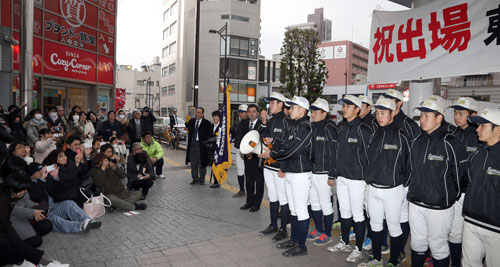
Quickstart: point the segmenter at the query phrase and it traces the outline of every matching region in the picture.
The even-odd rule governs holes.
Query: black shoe
[[[88,219],[90,220],[86,221],[83,228],[86,233],[90,231],[90,229],[97,229],[101,227],[102,223],[99,221],[95,219]]]
[[[251,208],[252,206],[248,204],[246,204],[242,206],[241,205],[240,210],[247,210]]]
[[[205,181],[204,180],[200,180],[199,183],[200,185],[204,185],[205,183]]]
[[[260,208],[255,206],[254,206],[250,208],[249,211],[250,212],[255,212],[259,211]]]
[[[148,206],[144,203],[134,203],[135,207],[135,210],[145,210],[147,207]]]
[[[209,187],[211,188],[218,188],[221,186],[218,184],[214,184]]]
[[[276,244],[276,247],[282,249],[287,249],[292,248],[296,246],[298,246],[298,244],[294,241],[290,239],[289,240]]]
[[[262,236],[276,233],[277,232],[277,228],[276,228],[271,225],[270,224],[267,228],[259,232],[260,235]]]
[[[198,181],[197,180],[193,180],[190,184],[190,185],[194,185],[198,183]]]
[[[274,236],[272,239],[274,241],[278,242],[283,240],[287,238],[288,237],[287,232],[283,230],[279,230]]]
[[[281,254],[286,257],[300,256],[307,255],[307,248],[301,248],[298,246],[291,248]]]

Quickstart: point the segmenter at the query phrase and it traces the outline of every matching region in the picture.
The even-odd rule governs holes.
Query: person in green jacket
[[[118,165],[110,161],[103,153],[99,153],[94,158],[95,165],[92,169],[92,176],[98,193],[103,193],[111,202],[113,207],[124,211],[143,210],[147,207],[145,203],[137,203],[142,198],[142,193],[138,191],[128,191],[120,180],[124,178],[128,175]]]
[[[166,177],[162,175],[164,162],[163,155],[164,157],[164,151],[160,143],[156,142],[153,137],[151,132],[144,132],[142,135],[141,144],[142,148],[148,155],[155,170],[157,180],[158,179],[165,179]]]

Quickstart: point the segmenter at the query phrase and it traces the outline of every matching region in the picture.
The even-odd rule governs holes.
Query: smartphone
[[[81,154],[81,150],[79,148],[77,151],[77,154],[81,155],[79,154]]]
[[[49,167],[48,165],[46,169],[48,173],[49,172],[50,172],[55,170],[55,166],[53,165],[49,165]]]

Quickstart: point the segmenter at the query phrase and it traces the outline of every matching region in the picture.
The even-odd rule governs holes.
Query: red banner
[[[116,111],[123,108],[125,104],[126,100],[126,89],[116,88],[115,97],[115,107]]]
[[[44,41],[44,74],[49,75],[87,81],[92,82],[96,82],[96,55],[92,53],[73,48],[48,41]]]
[[[385,84],[369,84],[369,88],[370,90],[385,89],[392,89],[396,88],[396,83],[389,83]]]
[[[99,56],[98,59],[98,80],[97,78],[98,83],[113,84],[113,76],[114,62],[113,58],[106,57],[102,56]]]

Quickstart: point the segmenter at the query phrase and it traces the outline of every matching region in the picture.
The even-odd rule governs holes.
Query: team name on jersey
[[[383,149],[386,150],[397,150],[398,148],[398,146],[393,144],[384,144],[384,145]]]
[[[477,151],[477,147],[472,147],[466,146],[466,151],[469,152],[476,152]]]
[[[488,167],[487,172],[488,175],[491,175],[500,176],[500,171],[492,168],[493,167]]]
[[[348,143],[358,143],[358,139],[356,138],[348,138]]]
[[[444,161],[444,156],[440,155],[433,155],[429,153],[428,158],[427,156],[428,160],[433,161]]]
[[[273,132],[282,133],[282,129],[280,128],[274,128]]]
[[[316,141],[325,141],[325,137],[321,136],[317,136],[316,139]]]

